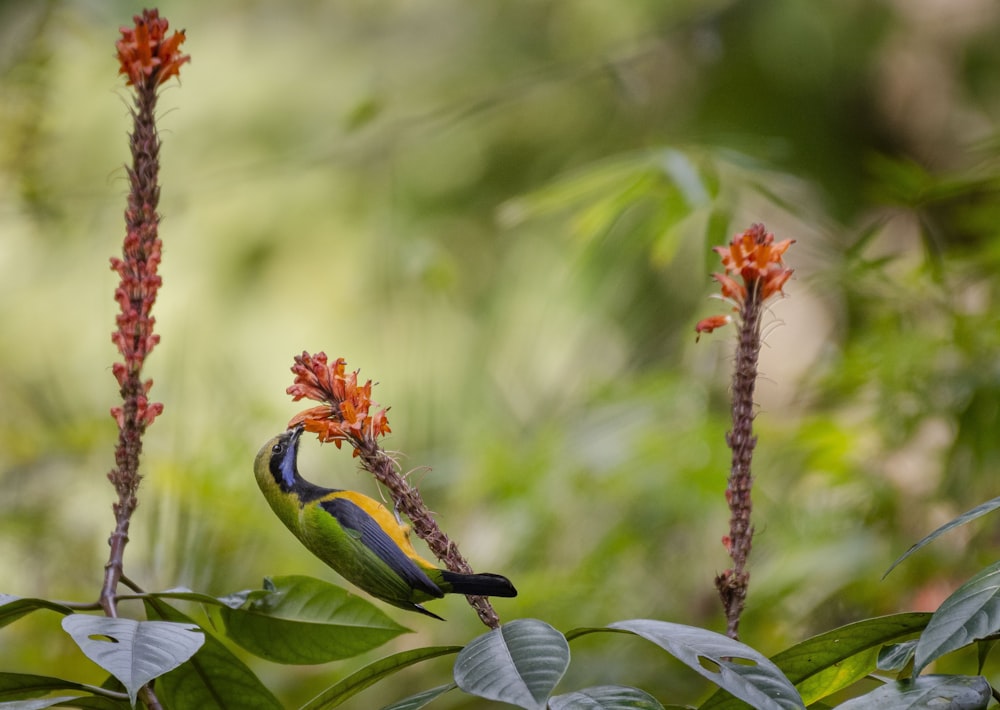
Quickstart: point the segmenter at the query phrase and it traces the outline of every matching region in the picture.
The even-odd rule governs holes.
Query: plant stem
[[[754,530],[751,520],[752,503],[751,494],[753,479],[751,468],[753,453],[757,440],[753,432],[755,385],[758,373],[757,366],[761,342],[760,336],[761,304],[759,289],[751,288],[741,306],[739,322],[739,338],[732,384],[732,429],[727,434],[727,444],[732,451],[731,466],[726,493],[731,513],[728,545],[733,567],[717,577],[716,584],[722,600],[727,621],[727,635],[737,640],[741,614],[745,606],[750,575],[746,565],[751,549]]]
[[[456,545],[440,528],[423,501],[419,490],[412,486],[400,475],[392,458],[378,447],[377,442],[366,438],[358,448],[360,457],[365,467],[377,480],[388,488],[399,511],[405,514],[412,524],[414,532],[427,543],[430,549],[452,572],[472,574],[473,570]],[[487,597],[472,595],[467,595],[467,600],[487,628],[495,629],[500,626],[500,618]]]

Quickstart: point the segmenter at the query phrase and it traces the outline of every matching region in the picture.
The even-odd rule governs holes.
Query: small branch
[[[125,584],[128,588],[137,594],[145,594],[145,591],[141,587],[128,577],[126,575],[122,574],[120,579],[121,583]]]
[[[88,684],[81,684],[82,688],[93,695],[96,695],[120,701],[128,701],[129,697],[127,693],[112,690]]]
[[[139,696],[145,704],[148,710],[164,710],[153,690],[152,683],[149,684],[145,685],[140,689],[138,694]]]

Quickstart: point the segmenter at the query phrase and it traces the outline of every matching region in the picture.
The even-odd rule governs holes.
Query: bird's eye
[[[272,452],[275,454],[279,454],[283,451],[283,446],[279,443],[280,444],[275,444],[272,448]]]

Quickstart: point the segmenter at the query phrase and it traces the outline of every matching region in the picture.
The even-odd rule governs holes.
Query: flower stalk
[[[397,513],[402,513],[411,521],[412,528],[441,562],[452,572],[472,574],[473,570],[460,552],[457,545],[440,529],[423,500],[419,490],[409,484],[400,472],[397,462],[379,446],[378,438],[390,432],[385,408],[371,413],[373,407],[379,407],[371,399],[371,380],[359,386],[357,370],[348,374],[344,358],[329,362],[325,353],[311,354],[304,352],[295,358],[291,370],[295,376],[294,384],[286,390],[295,400],[308,399],[324,403],[299,413],[289,423],[289,427],[302,423],[307,431],[317,433],[321,442],[333,442],[339,449],[345,441],[353,448],[353,455],[359,458],[363,467],[390,491]],[[488,628],[499,628],[500,620],[487,597],[467,596],[468,601]]]
[[[177,31],[167,38],[168,22],[153,9],[134,16],[134,26],[120,28],[121,38],[116,45],[121,74],[126,74],[128,86],[133,87],[133,128],[130,134],[131,166],[126,167],[129,181],[129,191],[125,213],[126,231],[121,257],[111,258],[111,267],[121,278],[113,296],[120,307],[112,340],[123,358],[111,368],[119,386],[122,403],[110,409],[119,431],[115,454],[115,467],[107,474],[118,496],[113,506],[115,526],[109,539],[110,551],[99,599],[100,606],[108,617],[117,617],[117,588],[123,577],[123,559],[131,518],[138,504],[137,492],[142,477],[139,472],[143,434],[163,410],[163,404],[148,399],[153,380],[143,378],[143,365],[160,339],[154,332],[155,319],[151,314],[162,279],[158,274],[162,250],[158,229],[159,217],[157,210],[160,189],[158,181],[160,143],[155,123],[157,89],[165,81],[179,72],[179,67],[190,59],[177,51],[185,33]],[[142,694],[147,706],[160,707],[148,686]]]
[[[762,315],[766,301],[778,293],[794,272],[783,265],[782,256],[794,240],[775,243],[773,235],[760,224],[754,224],[751,228],[733,238],[728,247],[716,247],[726,273],[712,275],[720,283],[723,299],[733,304],[736,317],[714,315],[701,321],[695,327],[699,336],[735,321],[738,337],[732,385],[732,427],[725,437],[732,454],[730,472],[725,496],[730,510],[730,531],[722,540],[733,565],[716,576],[715,582],[726,615],[728,636],[737,640],[740,620],[746,602],[750,576],[748,564],[754,530],[751,520],[752,504],[752,460],[757,438],[753,432],[755,384],[758,376],[758,360],[761,344]]]

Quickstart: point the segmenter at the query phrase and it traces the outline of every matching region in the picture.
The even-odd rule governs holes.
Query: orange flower
[[[143,10],[142,16],[134,16],[134,28],[120,27],[122,37],[116,44],[120,66],[119,73],[128,76],[127,85],[145,85],[148,81],[154,87],[179,74],[180,66],[190,60],[190,56],[178,52],[180,44],[186,39],[184,31],[176,31],[167,39],[166,35],[169,25],[168,20],[159,17],[158,10]]]
[[[783,286],[790,277],[793,271],[784,267],[782,257],[794,240],[784,240],[775,244],[773,234],[766,232],[762,224],[753,224],[751,228],[733,238],[728,247],[715,247],[714,251],[720,254],[726,275],[717,274],[713,275],[723,285],[723,296],[741,302],[745,299],[748,291],[758,293],[762,302],[776,293],[781,292]],[[742,288],[731,277],[739,276],[743,282]]]
[[[334,443],[339,449],[345,439],[355,445],[355,456],[358,452],[357,445],[367,440],[372,441],[391,432],[384,408],[370,415],[373,404],[371,397],[372,384],[370,380],[359,386],[357,379],[357,371],[346,373],[346,360],[339,358],[330,363],[325,353],[318,353],[314,356],[304,351],[301,356],[296,356],[292,371],[295,375],[295,381],[287,390],[295,402],[304,398],[325,403],[320,406],[301,411],[289,423],[289,427],[304,422],[305,429],[318,434],[321,441]]]
[[[732,317],[728,315],[715,315],[701,320],[696,325],[696,330],[697,336],[695,341],[700,340],[701,333],[711,333],[716,329],[724,326],[728,324],[732,321]]]
[[[747,230],[735,236],[727,247],[713,247],[721,258],[725,273],[714,273],[713,278],[720,283],[722,296],[736,306],[735,310],[740,311],[747,302],[748,295],[752,295],[757,306],[781,291],[794,271],[785,267],[782,257],[794,240],[785,240],[775,243],[773,234],[766,232],[762,224],[754,224]],[[731,318],[727,316],[713,316],[700,321],[696,326],[696,333],[710,332],[730,322]]]

